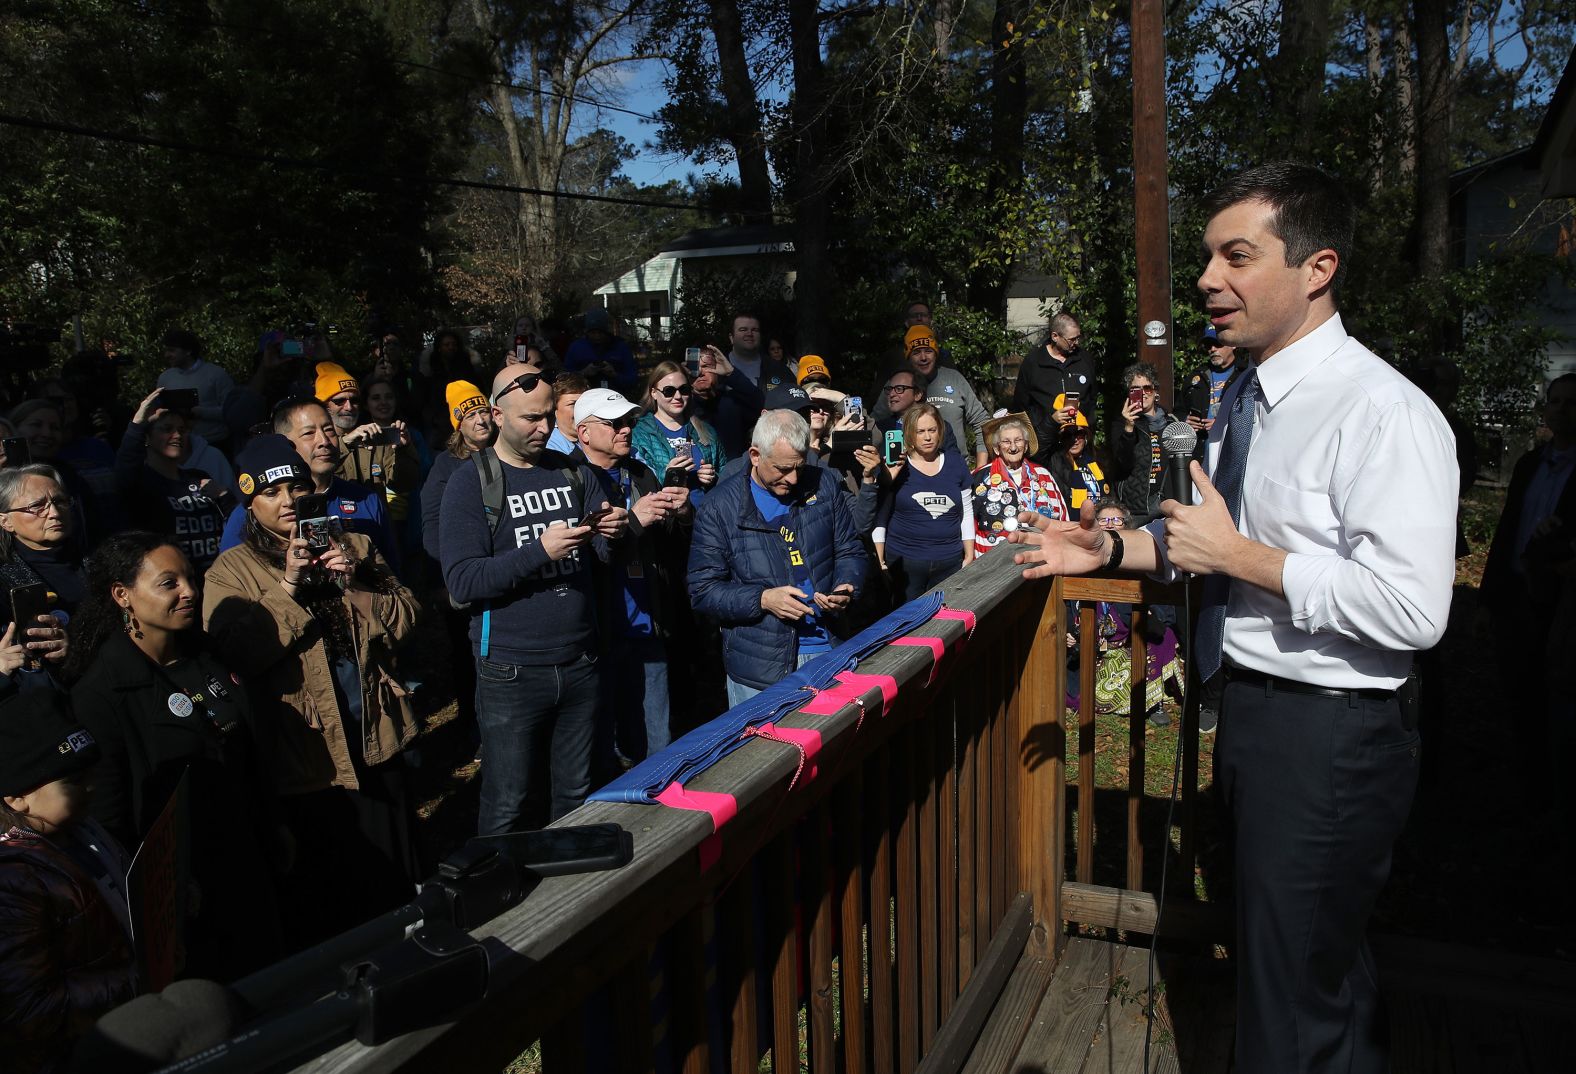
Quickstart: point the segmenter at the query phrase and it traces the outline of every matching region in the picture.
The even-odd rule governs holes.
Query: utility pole
[[[1159,372],[1156,385],[1160,403],[1169,409],[1174,399],[1173,356],[1165,82],[1164,10],[1161,0],[1134,0],[1132,19],[1133,130],[1135,191],[1138,345],[1138,360],[1153,364]]]

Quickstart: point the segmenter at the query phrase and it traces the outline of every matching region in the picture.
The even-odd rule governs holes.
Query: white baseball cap
[[[595,418],[611,422],[619,420],[631,413],[641,411],[641,407],[631,402],[615,390],[604,388],[594,388],[583,393],[575,403],[573,415],[574,424],[578,426],[589,418]]]

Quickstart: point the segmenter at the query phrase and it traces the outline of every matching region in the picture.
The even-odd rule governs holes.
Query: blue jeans
[[[896,605],[900,606],[918,598],[963,567],[961,546],[957,556],[941,560],[928,560],[906,557],[888,552],[886,559],[896,591]]]
[[[588,653],[566,664],[541,666],[505,664],[478,657],[476,703],[483,759],[478,822],[478,834],[487,835],[539,828],[577,808],[589,792],[592,743],[600,691],[598,661]]]
[[[761,690],[736,681],[729,676],[727,680],[727,694],[730,707],[735,706],[750,698],[759,694]],[[808,652],[800,651],[797,658],[796,669],[802,667],[810,661],[830,650],[822,649]]]
[[[599,765],[612,760],[615,743],[618,756],[637,762],[664,749],[671,742],[670,723],[669,667],[667,648],[662,638],[649,637],[623,638],[601,660],[603,681],[602,710],[598,722],[596,753]]]

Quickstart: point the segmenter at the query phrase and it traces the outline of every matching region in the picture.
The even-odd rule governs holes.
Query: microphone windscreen
[[[73,1050],[64,1070],[72,1072],[104,1071],[133,1072],[154,1071],[230,1039],[242,1020],[240,1003],[225,986],[198,978],[175,982],[160,993],[141,996],[104,1014]]]
[[[1190,457],[1196,449],[1198,436],[1196,430],[1184,421],[1172,421],[1163,428],[1160,438],[1163,452],[1169,457]]]

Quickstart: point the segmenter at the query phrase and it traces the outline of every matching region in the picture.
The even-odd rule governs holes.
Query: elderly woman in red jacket
[[[1065,520],[1071,517],[1057,481],[1048,469],[1031,460],[1038,451],[1037,437],[1026,414],[1000,414],[983,425],[983,439],[992,461],[972,475],[973,484],[976,555],[982,554],[1004,539],[1006,534],[1017,528],[1017,516],[1020,511],[1031,511],[1055,520]]]

